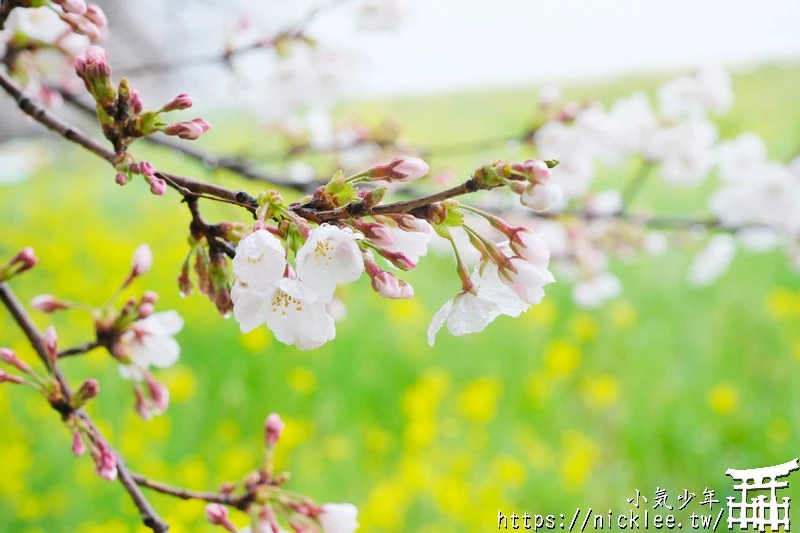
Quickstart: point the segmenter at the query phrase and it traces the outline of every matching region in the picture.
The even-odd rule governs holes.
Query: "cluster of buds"
[[[537,212],[548,211],[560,203],[563,197],[563,190],[551,180],[551,169],[557,165],[559,161],[531,159],[524,162],[517,162],[495,161],[480,168],[472,177],[485,186],[490,187],[506,185],[515,193],[519,195],[522,204]]]
[[[214,303],[221,316],[228,317],[232,313],[233,305],[231,298],[231,275],[227,259],[224,253],[217,247],[207,247],[200,245],[195,248],[194,257],[194,270],[197,276],[199,291]],[[180,291],[185,295],[185,279],[188,280],[188,272],[184,275],[183,270],[178,284],[183,284]],[[191,280],[187,288],[191,291]]]
[[[72,432],[72,436],[71,449],[74,455],[78,457],[83,456],[86,452],[88,443],[90,454],[95,464],[95,470],[97,475],[107,480],[112,481],[116,479],[118,474],[117,462],[117,458],[115,453],[107,443],[100,437],[95,432],[87,423],[83,418],[74,415],[69,417],[67,423]]]
[[[376,261],[378,257],[401,271],[413,270],[436,234],[452,242],[451,228],[458,228],[466,232],[472,245],[490,268],[482,269],[495,274],[497,282],[514,307],[506,313],[515,316],[539,302],[544,294],[543,286],[554,281],[545,261],[523,257],[515,248],[496,244],[466,224],[464,214],[469,209],[451,198],[417,207],[406,213],[374,213],[386,193],[386,187],[360,188],[361,184],[387,179],[403,181],[418,178],[427,171],[427,164],[414,158],[400,158],[346,178],[341,171],[312,195],[289,207],[277,193],[261,195],[256,213],[258,221],[250,234],[239,241],[233,262],[235,281],[231,291],[233,314],[245,334],[264,322],[280,341],[306,350],[317,348],[335,337],[334,318],[326,307],[339,284],[354,282],[366,271],[374,291],[386,298],[411,298],[415,292],[409,284],[381,268]],[[532,189],[559,190],[549,180],[549,170],[556,162],[531,160],[523,163],[493,162],[478,169],[473,176],[473,187],[488,188],[504,185],[518,185]],[[313,228],[299,214],[303,209],[336,210],[351,215]],[[456,248],[458,267],[464,293],[476,294],[476,282],[466,269]],[[450,330],[462,334],[472,331],[454,326]],[[502,313],[493,311],[483,315],[492,319]],[[180,280],[189,279],[186,264]]]
[[[0,358],[4,362],[23,374],[33,375],[33,371],[29,365],[20,359],[14,351],[8,348],[0,348]],[[11,374],[1,369],[0,370],[0,383],[22,384],[26,382],[25,378],[16,374]]]
[[[180,348],[173,336],[182,329],[183,321],[174,311],[154,312],[158,296],[155,292],[146,291],[139,297],[129,297],[119,309],[114,306],[114,299],[138,278],[150,271],[153,259],[149,245],[140,245],[134,253],[131,268],[114,297],[102,307],[92,310],[95,321],[96,342],[93,347],[102,346],[120,363],[120,375],[134,382],[135,410],[144,420],[165,412],[169,402],[169,393],[166,387],[157,381],[149,371],[150,367],[162,368],[173,364],[178,360]],[[63,309],[87,306],[70,302],[64,302],[51,295],[38,295],[32,301],[33,307],[48,314]],[[51,327],[45,331],[42,341],[50,368],[55,368],[59,358],[58,343],[55,329]],[[96,381],[88,380],[72,398],[68,407],[69,411],[79,408],[100,391]],[[36,382],[54,406],[63,400],[57,380],[52,382],[36,378]]]
[[[132,175],[140,175],[144,177],[145,181],[149,184],[151,193],[158,196],[163,195],[167,189],[167,184],[165,180],[157,176],[157,171],[153,165],[146,161],[128,163],[127,165],[121,164],[117,166],[118,171],[115,178],[116,183],[122,186],[126,185],[129,181]]]
[[[108,21],[102,9],[97,5],[92,3],[88,3],[83,0],[52,0],[51,5],[58,5],[61,9],[59,15],[61,19],[69,25],[73,32],[79,34],[87,36],[93,42],[97,42],[105,38],[107,34]]]
[[[143,103],[137,89],[131,88],[128,79],[123,77],[115,88],[112,78],[112,72],[107,51],[97,46],[90,46],[83,56],[75,58],[75,71],[84,82],[86,88],[97,104],[97,116],[106,137],[113,145],[121,160],[125,159],[123,155],[134,140],[160,132],[169,135],[191,140],[197,139],[212,127],[208,122],[199,118],[193,120],[169,123],[165,121],[164,113],[187,109],[192,106],[192,98],[186,94],[181,94],[155,111],[145,111]],[[164,194],[164,181],[154,177],[155,170],[141,162],[135,169],[127,168],[121,169],[116,178],[118,183],[125,184],[131,173],[144,175],[155,194]]]
[[[309,498],[281,489],[289,478],[287,473],[274,474],[273,461],[274,452],[284,430],[285,426],[280,416],[274,413],[265,418],[264,431],[266,452],[263,467],[250,473],[240,483],[226,484],[221,488],[222,492],[241,502],[248,502],[246,507],[238,507],[250,516],[250,526],[239,530],[232,521],[227,507],[217,503],[208,504],[205,511],[207,520],[212,524],[223,528],[232,533],[259,532],[265,531],[278,532],[284,531],[282,524],[286,525],[296,533],[354,533],[358,527],[357,510],[353,505],[344,503],[318,505]]]
[[[191,275],[191,269],[195,272],[198,288],[201,294],[205,295],[216,307],[221,316],[229,317],[233,309],[231,294],[232,277],[229,264],[224,251],[216,239],[218,238],[228,243],[236,244],[246,235],[246,225],[238,222],[224,222],[213,225],[207,225],[202,229],[192,226],[192,235],[188,238],[190,247],[181,269],[178,279],[179,292],[182,297],[192,295],[194,287]]]
[[[32,247],[26,247],[19,252],[5,265],[0,268],[0,282],[6,281],[32,268],[37,264],[38,260]]]

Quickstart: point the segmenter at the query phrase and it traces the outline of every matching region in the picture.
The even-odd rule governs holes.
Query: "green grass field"
[[[672,505],[685,488],[699,495],[685,510],[701,513],[702,490],[710,488],[723,503],[733,490],[725,468],[746,468],[784,463],[800,454],[800,394],[795,378],[800,371],[800,278],[781,253],[737,256],[730,273],[710,288],[692,289],[683,282],[693,249],[612,266],[624,283],[624,297],[594,312],[574,308],[567,283],[550,285],[545,301],[517,320],[501,317],[482,334],[457,338],[440,333],[435,349],[428,348],[424,331],[434,311],[459,289],[451,260],[429,256],[409,278],[419,297],[394,303],[375,296],[364,279],[343,292],[349,316],[337,326],[337,339],[316,352],[302,352],[275,342],[265,328],[242,337],[234,321],[221,319],[201,296],[179,298],[175,281],[187,246],[188,214],[174,195],[154,199],[140,182],[120,189],[108,168],[74,149],[55,143],[53,163],[28,183],[0,189],[1,258],[28,244],[35,246],[41,265],[12,284],[24,300],[43,292],[100,305],[126,274],[134,246],[149,241],[155,253],[154,271],[133,288],[160,292],[159,309],[177,309],[186,319],[180,365],[156,374],[170,386],[173,401],[167,415],[145,424],[134,415],[129,383],[121,380],[111,357],[99,352],[63,363],[74,384],[89,376],[99,377],[103,394],[88,409],[135,470],[177,485],[206,490],[242,475],[262,460],[262,420],[271,411],[281,412],[288,424],[277,459],[293,475],[288,487],[322,501],[350,501],[359,506],[362,531],[435,533],[496,531],[498,510],[572,516],[576,507],[626,512],[637,488],[651,501],[656,486],[668,489]],[[144,530],[121,485],[97,478],[90,459],[71,455],[69,434],[43,400],[27,390],[5,386],[0,391],[2,449],[0,463],[0,531],[114,533]],[[353,104],[340,109],[376,122],[389,113],[401,122],[415,145],[446,145],[523,130],[535,104],[535,89],[516,90]],[[800,65],[771,65],[736,73],[734,111],[719,122],[724,138],[749,129],[766,138],[772,157],[787,160],[800,146]],[[702,211],[704,192],[669,189],[652,179],[636,201],[674,214]],[[177,532],[215,531],[203,519],[203,504],[154,496],[153,501]],[[666,77],[648,77],[570,86],[567,95],[609,100],[639,88],[650,92]],[[238,124],[213,130],[205,141],[225,151],[259,146],[255,125]],[[64,346],[90,339],[90,318],[78,311],[53,317]],[[502,148],[491,152],[431,160],[433,167],[451,166],[463,175],[487,159],[507,156]],[[6,313],[0,313],[0,345],[10,345],[30,361],[33,356]],[[144,149],[138,152],[174,171],[204,176],[202,168],[175,156]],[[208,178],[258,191],[257,185],[219,174]],[[597,184],[601,188],[627,176],[608,168]],[[233,216],[227,208],[207,206],[208,219]],[[786,495],[800,497],[800,474],[796,474]],[[39,326],[47,325],[48,316],[38,315]]]

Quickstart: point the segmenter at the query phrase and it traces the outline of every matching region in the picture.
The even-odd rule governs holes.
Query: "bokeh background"
[[[625,512],[637,488],[651,501],[657,487],[666,488],[673,506],[685,489],[698,495],[686,510],[707,513],[698,503],[707,487],[722,501],[734,492],[724,470],[782,464],[800,454],[800,395],[795,384],[800,367],[800,278],[781,253],[739,254],[729,273],[709,288],[688,287],[685,273],[699,244],[611,266],[624,284],[623,296],[592,312],[575,308],[567,284],[550,285],[544,302],[518,319],[500,318],[481,334],[456,339],[442,332],[432,350],[424,334],[432,314],[459,289],[450,258],[431,254],[409,278],[418,296],[411,301],[385,301],[373,293],[365,279],[342,290],[348,316],[337,325],[337,340],[312,353],[278,344],[264,327],[244,336],[199,295],[180,299],[175,281],[187,249],[188,214],[173,194],[156,199],[142,186],[117,187],[105,165],[63,143],[36,140],[42,165],[28,181],[0,186],[0,257],[8,257],[24,245],[33,245],[42,263],[13,284],[24,301],[42,292],[95,305],[105,302],[127,272],[133,248],[147,241],[155,253],[154,270],[131,289],[131,295],[148,288],[160,292],[159,309],[175,309],[186,318],[180,365],[157,373],[173,394],[169,413],[146,424],[134,416],[129,383],[119,379],[115,363],[100,351],[63,363],[72,382],[97,376],[103,396],[87,408],[135,471],[179,485],[203,490],[243,475],[261,461],[263,418],[271,411],[282,413],[288,425],[278,451],[279,466],[293,473],[289,487],[321,501],[351,501],[359,507],[363,532],[427,532],[496,531],[498,511],[572,515],[576,507]],[[31,392],[6,386],[0,389],[0,531],[118,533],[144,530],[121,485],[97,478],[90,460],[71,455],[69,434],[43,400]],[[537,83],[592,74],[576,69],[574,75],[560,72],[513,89],[478,88],[465,80],[457,93],[346,99],[331,108],[337,117],[357,116],[372,125],[394,116],[417,146],[455,144],[524,130],[536,101]],[[797,154],[800,143],[800,62],[766,56],[732,68],[736,102],[730,114],[717,120],[722,138],[753,130],[766,140],[771,157],[785,161]],[[219,152],[241,153],[279,144],[250,112],[220,108],[209,115],[216,127],[201,143]],[[563,84],[568,97],[610,100],[638,89],[651,92],[687,61],[728,60],[710,53],[669,64],[662,74],[630,73]],[[707,190],[676,190],[651,180],[636,201],[670,213],[702,213]],[[136,153],[166,168],[257,192],[259,186],[143,145]],[[152,497],[176,532],[214,531],[204,520],[202,503]],[[77,311],[54,316],[35,315],[42,328],[53,320],[64,346],[90,339],[91,317]],[[466,174],[487,159],[509,156],[502,148],[430,160],[432,166]],[[6,313],[0,314],[0,341],[31,360],[33,356]],[[597,188],[625,184],[631,174],[611,169],[602,171]],[[204,205],[208,219],[241,219],[237,212]],[[800,496],[800,479],[791,478],[787,496]],[[723,9],[708,34],[727,26]],[[772,21],[787,14],[775,3]]]

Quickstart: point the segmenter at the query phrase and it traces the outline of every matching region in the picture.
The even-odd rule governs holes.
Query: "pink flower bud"
[[[165,386],[154,379],[151,374],[147,373],[145,378],[152,403],[152,407],[155,414],[162,414],[167,410],[169,403],[169,391],[166,386]]]
[[[149,403],[143,394],[140,388],[136,384],[133,389],[135,397],[135,403],[134,407],[135,411],[144,421],[150,421],[153,417],[153,413]]]
[[[72,447],[72,452],[77,456],[82,456],[85,452],[85,446],[80,432],[76,431],[73,435]]]
[[[265,438],[267,447],[271,448],[275,446],[281,435],[284,429],[285,425],[280,416],[276,413],[272,413],[265,419]]]
[[[421,159],[413,157],[398,157],[388,164],[375,167],[370,171],[370,176],[375,178],[393,181],[406,182],[412,181],[420,178],[426,175],[429,171],[429,167],[427,163]]]
[[[118,474],[116,457],[109,447],[101,440],[97,440],[96,444],[97,448],[92,451],[93,458],[95,462],[96,471],[99,476],[110,481],[115,480]]]
[[[158,178],[154,178],[150,180],[150,190],[152,194],[159,196],[164,195],[167,189],[167,185],[165,180]]]
[[[146,318],[152,315],[154,311],[154,306],[149,303],[142,303],[138,309],[138,317],[141,319]]]
[[[0,369],[0,383],[9,382],[7,383],[19,384],[23,382],[23,380],[20,376],[12,375],[14,374],[9,374],[3,370]]]
[[[402,270],[407,271],[414,269],[417,265],[404,254],[400,252],[392,252],[382,249],[379,252],[381,256],[388,260],[396,267]]]
[[[142,176],[151,177],[155,175],[156,171],[155,167],[150,163],[146,161],[139,162],[138,168],[138,173],[144,175]]]
[[[123,172],[118,172],[115,177],[115,182],[121,186],[122,186],[126,185],[128,181],[127,175]]]
[[[413,297],[413,288],[404,281],[399,279],[391,273],[385,271],[381,271],[372,277],[372,288],[380,295],[386,298],[395,299],[406,299]]]
[[[85,76],[87,66],[87,62],[85,58],[79,56],[74,58],[74,66],[77,76],[83,79]]]
[[[32,247],[24,247],[11,261],[11,265],[15,265],[17,267],[14,275],[21,273],[32,268],[37,264],[38,260]]]
[[[90,46],[86,49],[85,56],[87,63],[109,63],[109,57],[106,51],[102,47],[98,46]]]
[[[145,274],[151,269],[153,258],[151,248],[146,244],[141,244],[135,251],[133,256],[131,277],[137,277]]]
[[[547,182],[550,178],[551,171],[547,164],[544,161],[535,159],[528,159],[523,165],[528,180],[532,182],[541,183]]]
[[[81,406],[89,400],[95,397],[99,394],[100,390],[98,381],[95,379],[87,379],[76,392],[73,399],[75,406]]]
[[[183,93],[177,96],[170,102],[165,105],[162,109],[164,111],[182,110],[187,109],[191,107],[193,103],[191,96],[187,94]]]
[[[100,7],[95,4],[88,4],[86,12],[85,17],[94,24],[101,30],[107,28],[108,22],[106,17],[103,11]]]
[[[31,299],[31,306],[41,312],[50,313],[60,310],[67,309],[70,307],[67,303],[57,300],[54,296],[47,294],[40,294]]]
[[[139,91],[135,89],[130,89],[130,108],[134,115],[138,115],[142,113],[143,109],[143,103]]]
[[[202,119],[193,119],[195,120],[178,122],[167,125],[163,130],[165,134],[178,137],[187,140],[197,140],[202,134],[211,129],[211,125],[206,121]]]
[[[428,233],[431,229],[430,224],[426,221],[409,214],[402,214],[395,217],[392,217],[397,223],[400,228],[407,231],[422,233]]]
[[[378,246],[389,246],[394,243],[394,238],[392,232],[386,225],[376,222],[366,222],[360,219],[357,219],[354,224],[356,229],[360,231],[369,241]]]
[[[59,5],[64,11],[66,13],[82,16],[87,13],[87,6],[84,0],[53,0],[55,4]]]
[[[43,335],[43,341],[44,347],[52,363],[58,359],[57,352],[57,336],[55,328],[53,326],[49,326],[45,331]]]
[[[238,531],[234,524],[228,519],[228,508],[220,504],[208,504],[205,509],[206,519],[212,524],[222,526],[232,533],[236,533]]]
[[[141,301],[144,303],[155,304],[158,300],[159,296],[156,292],[152,291],[145,291],[143,294]]]
[[[12,350],[8,348],[0,348],[0,357],[4,362],[13,366],[25,373],[31,373],[31,367],[18,358],[16,353]]]

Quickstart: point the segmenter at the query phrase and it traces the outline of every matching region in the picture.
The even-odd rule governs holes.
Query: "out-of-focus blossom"
[[[728,271],[735,255],[736,245],[735,240],[730,234],[718,234],[710,239],[706,247],[697,253],[690,267],[688,274],[688,280],[692,285],[699,286],[706,286],[711,284]]]
[[[183,327],[183,318],[175,311],[164,311],[134,322],[130,329],[123,335],[120,342],[123,356],[130,362],[120,365],[119,370],[122,378],[140,381],[144,379],[144,371],[151,367],[164,368],[176,363],[180,355],[180,346],[174,337]]]
[[[603,273],[593,277],[579,282],[573,287],[572,296],[574,302],[579,306],[585,308],[596,308],[601,306],[608,301],[618,297],[622,291],[622,286],[618,278],[609,273]]]

